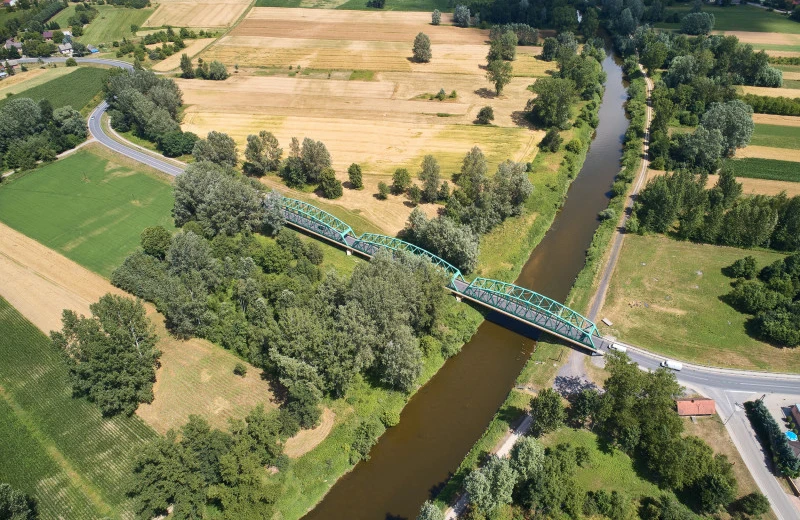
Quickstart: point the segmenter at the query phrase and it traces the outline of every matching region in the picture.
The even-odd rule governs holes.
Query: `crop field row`
[[[56,108],[68,105],[75,109],[80,111],[87,107],[91,102],[101,91],[104,80],[107,75],[107,69],[89,66],[83,66],[72,69],[63,69],[69,71],[64,74],[50,79],[46,82],[18,91],[15,95],[19,97],[27,97],[36,101],[47,99]],[[13,97],[0,100],[0,106],[8,101]],[[21,83],[18,88],[24,87],[26,83]]]
[[[67,370],[58,352],[53,349],[48,338],[4,300],[0,298],[0,358],[4,359],[0,367],[0,383],[8,399],[25,412],[30,427],[36,428],[40,437],[46,441],[48,450],[64,460],[77,474],[83,492],[104,509],[103,513],[119,517],[126,506],[126,480],[132,459],[145,440],[153,438],[154,432],[138,418],[119,417],[111,419],[102,418],[97,407],[86,401],[72,398]],[[42,490],[47,489],[47,482],[41,482]]]
[[[373,11],[366,6],[366,0],[256,0],[256,7],[293,8],[333,9],[350,10],[356,10]],[[439,9],[443,13],[452,9],[452,4],[447,0],[388,0],[383,9],[386,11],[403,11],[418,12],[422,11],[431,12],[435,9]]]
[[[776,147],[781,148],[800,149],[800,127],[792,126],[780,126],[757,123],[751,140],[751,145]]]
[[[737,177],[744,177],[783,181],[800,182],[800,168],[796,162],[785,161],[772,159],[745,158],[731,160],[727,163],[732,166],[734,172]]]
[[[35,497],[42,518],[70,518],[91,520],[101,516],[88,498],[72,480],[65,470],[48,454],[47,448],[37,441],[33,433],[16,415],[9,403],[0,394],[0,459],[3,463],[0,467],[0,482],[7,483],[31,496]]]
[[[170,211],[173,203],[170,187],[168,183],[147,173],[124,165],[123,161],[95,147],[82,150],[0,187],[0,220],[98,273],[107,276],[138,246],[140,233],[145,227],[159,224],[172,229]]]

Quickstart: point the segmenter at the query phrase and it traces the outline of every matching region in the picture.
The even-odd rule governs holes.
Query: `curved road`
[[[800,512],[766,467],[763,453],[741,409],[737,404],[761,395],[774,393],[800,396],[800,375],[750,372],[684,364],[684,369],[676,374],[680,382],[716,399],[720,416],[728,418],[726,425],[736,446],[761,489],[769,498],[778,517],[782,520],[791,520],[800,517]],[[173,163],[137,149],[134,145],[124,144],[107,135],[101,124],[102,117],[108,106],[104,100],[91,114],[89,120],[89,129],[97,141],[117,153],[173,176],[180,174],[184,169]],[[628,355],[644,369],[655,370],[664,358],[628,344]],[[116,60],[89,57],[75,59],[80,62],[112,66],[132,70],[132,64]],[[65,62],[66,58],[44,58],[45,62]],[[36,63],[37,59],[24,59],[17,62]],[[617,255],[622,241],[620,233],[619,244],[614,243]],[[640,174],[636,188],[640,187],[644,176]],[[647,120],[651,119],[651,109],[648,102]],[[599,307],[597,302],[592,310],[596,313]]]

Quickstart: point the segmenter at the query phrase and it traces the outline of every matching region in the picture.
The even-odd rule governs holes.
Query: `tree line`
[[[608,358],[606,368],[610,374],[601,392],[593,388],[576,391],[567,396],[569,406],[565,408],[561,394],[550,388],[542,390],[530,402],[530,415],[533,420],[530,432],[515,444],[508,459],[491,456],[486,464],[468,474],[464,482],[471,503],[465,518],[491,518],[502,506],[513,504],[515,513],[540,518],[593,518],[598,516],[622,520],[635,517],[651,520],[693,520],[697,514],[717,514],[724,509],[740,518],[757,518],[769,511],[769,501],[758,492],[737,499],[737,482],[727,456],[717,455],[701,438],[685,435],[683,421],[677,414],[674,399],[683,393],[673,373],[663,369],[650,373],[641,371],[625,354],[613,353]],[[595,431],[609,451],[620,450],[633,458],[649,480],[658,485],[663,491],[657,496],[634,497],[623,491],[586,491],[577,481],[577,470],[592,466],[591,453],[585,447],[562,443],[545,447],[539,439],[565,426]],[[430,503],[425,503],[417,520],[442,519],[441,512]]]

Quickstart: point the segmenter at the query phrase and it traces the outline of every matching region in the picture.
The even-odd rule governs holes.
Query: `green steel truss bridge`
[[[287,224],[345,248],[349,254],[355,252],[370,258],[381,250],[396,252],[406,252],[426,258],[446,273],[449,279],[447,289],[454,293],[459,299],[464,298],[556,336],[575,345],[588,349],[594,353],[600,353],[612,343],[601,336],[592,321],[560,303],[536,292],[510,283],[478,277],[470,282],[465,279],[460,270],[445,260],[424,249],[394,237],[371,233],[356,235],[350,226],[331,214],[309,203],[284,197],[282,201],[282,208]]]

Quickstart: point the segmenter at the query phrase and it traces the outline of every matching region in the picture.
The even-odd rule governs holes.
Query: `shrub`
[[[236,375],[243,377],[245,376],[247,372],[247,368],[245,364],[240,362],[237,362],[234,367],[233,372]]]
[[[555,152],[559,149],[563,140],[557,128],[550,128],[542,140],[539,144],[539,148],[544,151]]]
[[[724,274],[733,278],[743,278],[751,281],[756,275],[756,262],[755,258],[751,256],[744,257],[746,258],[739,259],[729,266],[723,269]]]
[[[363,189],[362,171],[360,166],[356,163],[352,163],[348,169],[348,177],[351,185],[353,189]]]
[[[612,208],[606,208],[600,212],[598,216],[601,221],[610,220],[614,220],[617,216],[616,211]]]
[[[420,32],[415,38],[412,49],[414,62],[423,63],[429,63],[432,57],[431,46],[429,37],[425,34]]]
[[[480,110],[477,116],[477,120],[479,124],[488,124],[494,120],[494,114],[492,106],[483,106]]]
[[[75,67],[78,65],[76,60],[73,58],[71,57],[66,60],[65,65],[68,67]]]
[[[441,19],[441,14],[439,10],[435,9],[432,14],[432,25],[436,25],[436,26],[440,25]]]
[[[565,147],[566,150],[573,153],[578,154],[582,151],[583,145],[582,140],[576,138],[569,141]]]
[[[385,410],[381,416],[381,421],[386,428],[390,428],[400,423],[400,415],[397,411],[393,410]]]
[[[440,90],[435,97],[436,97],[437,100],[442,101],[447,97],[447,95],[444,89],[442,87]]]
[[[390,191],[389,187],[386,183],[381,181],[378,185],[378,198],[381,200],[386,200]]]

